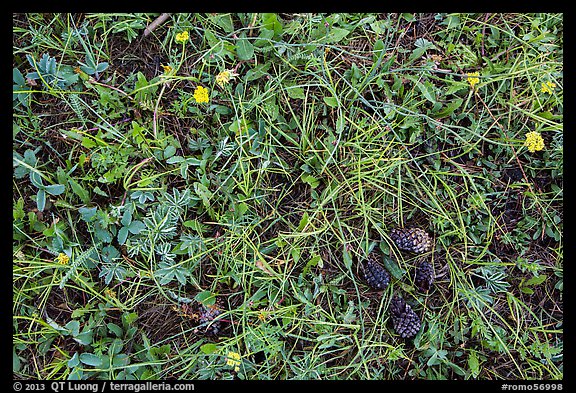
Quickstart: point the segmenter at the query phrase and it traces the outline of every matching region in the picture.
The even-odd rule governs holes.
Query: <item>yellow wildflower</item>
[[[533,152],[543,150],[545,146],[544,141],[542,137],[539,132],[533,131],[532,132],[528,132],[526,135],[526,139],[524,145],[525,146],[527,147],[529,151],[533,153]]]
[[[473,89],[478,82],[479,84],[480,79],[477,77],[480,76],[479,72],[472,72],[467,74],[467,80],[470,84]]]
[[[184,31],[180,33],[177,33],[175,38],[177,43],[185,43],[189,38],[189,34],[187,30]]]
[[[116,297],[116,293],[112,290],[108,288],[107,287],[104,291],[105,295],[109,297],[110,298],[115,299]]]
[[[231,79],[239,75],[230,70],[225,70],[221,72],[216,76],[216,83],[221,87],[225,84],[229,83]]]
[[[69,260],[69,258],[66,254],[62,253],[60,253],[56,258],[56,262],[60,263],[58,264],[64,264],[62,265],[68,264]]]
[[[241,360],[241,355],[235,352],[229,351],[227,355],[227,365],[234,367],[234,371],[239,371],[239,367],[241,363],[240,358]]]
[[[208,89],[202,86],[197,86],[194,92],[194,99],[195,99],[197,103],[207,103],[209,100]]]
[[[165,74],[171,73],[170,72],[174,69],[169,65],[161,65],[161,66],[163,69]]]
[[[541,87],[541,92],[551,94],[553,93],[553,90],[556,86],[556,84],[550,81],[546,82],[542,82]]]

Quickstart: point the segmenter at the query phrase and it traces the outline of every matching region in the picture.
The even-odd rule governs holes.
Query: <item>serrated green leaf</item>
[[[133,234],[138,234],[143,230],[146,228],[145,224],[142,222],[138,220],[135,220],[129,225],[128,230]]]
[[[121,220],[121,224],[125,226],[127,226],[131,223],[132,219],[132,211],[128,208],[126,208],[124,212]]]
[[[121,245],[125,244],[126,241],[128,236],[128,228],[126,227],[122,227],[118,232],[118,237],[117,235],[118,241],[118,243]]]

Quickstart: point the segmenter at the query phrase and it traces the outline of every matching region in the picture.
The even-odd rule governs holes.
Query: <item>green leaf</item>
[[[96,67],[96,72],[100,73],[101,72],[108,68],[109,64],[106,62],[100,62]]]
[[[315,177],[308,174],[303,173],[301,177],[302,181],[310,185],[313,189],[319,186],[320,181],[316,178]]]
[[[86,365],[95,367],[99,367],[103,365],[103,360],[101,357],[91,353],[82,353],[79,358],[82,363]]]
[[[528,280],[524,282],[523,286],[536,286],[542,284],[547,278],[548,277],[544,274],[541,275],[533,277]]]
[[[210,206],[210,199],[212,198],[212,194],[206,186],[201,183],[195,181],[194,185],[194,189],[197,195],[202,199],[204,206],[208,209]]]
[[[308,212],[305,212],[302,217],[296,230],[296,232],[301,232],[306,226],[309,220],[309,216]]]
[[[213,343],[208,343],[201,346],[200,349],[204,354],[211,354],[217,352],[220,348],[219,346]]]
[[[353,260],[351,256],[349,251],[347,250],[346,245],[344,245],[343,250],[343,261],[346,268],[350,269],[353,263]]]
[[[396,261],[395,261],[391,258],[387,256],[383,256],[382,258],[382,262],[384,266],[392,276],[399,280],[406,274],[405,270],[400,268]]]
[[[13,346],[13,372],[19,372],[21,367],[21,362],[19,357],[16,352],[16,348]]]
[[[126,208],[126,209],[121,220],[121,224],[124,226],[128,226],[131,223],[132,219],[132,211],[128,208]]]
[[[302,271],[303,276],[307,274],[313,266],[314,267],[320,265],[321,268],[322,266],[322,260],[320,256],[318,255],[317,255],[313,257],[307,262]]]
[[[323,99],[326,104],[331,107],[334,108],[338,106],[338,101],[336,97],[326,97],[327,96],[323,97]]]
[[[53,185],[49,185],[44,187],[45,191],[52,195],[56,196],[62,194],[65,190],[65,186],[61,184],[57,184]]]
[[[375,63],[378,59],[378,58],[386,54],[385,46],[382,40],[380,39],[379,39],[374,43],[373,48],[373,60]]]
[[[434,85],[431,82],[427,81],[424,83],[417,81],[416,80],[416,84],[418,88],[422,93],[425,98],[429,101],[433,103],[436,103],[436,98],[434,89]]]
[[[252,43],[247,39],[245,33],[242,33],[235,46],[237,55],[240,60],[249,60],[253,58],[254,54],[254,47]]]
[[[46,193],[43,189],[39,189],[36,200],[38,210],[41,211],[43,211],[45,207],[46,199]]]
[[[34,172],[30,172],[30,180],[33,185],[40,189],[44,188],[43,182],[41,176],[38,172],[32,171]]]
[[[282,24],[278,21],[277,15],[274,13],[262,13],[262,28],[264,29],[273,30],[275,36],[279,36],[282,34],[283,30]]]
[[[107,324],[108,329],[118,337],[122,337],[123,333],[123,331],[121,327],[111,322]]]
[[[75,341],[82,345],[89,345],[92,343],[93,337],[93,331],[94,330],[90,329],[86,331],[84,331],[73,338]]]
[[[477,377],[479,375],[480,371],[479,365],[479,361],[475,351],[471,351],[469,354],[468,361],[468,365],[472,374],[473,377]]]
[[[70,185],[73,192],[80,198],[82,202],[86,204],[90,202],[90,196],[87,190],[85,189],[77,182],[73,179],[71,177],[68,181]]]
[[[67,366],[70,368],[73,368],[79,365],[80,363],[78,352],[75,352],[71,359],[67,362]]]
[[[265,63],[256,66],[252,69],[247,72],[244,78],[246,82],[252,81],[260,78],[263,76],[268,74],[268,70],[270,66],[270,63]]]
[[[336,27],[330,30],[330,31],[326,36],[326,42],[329,43],[338,43],[350,33],[350,30],[345,29]]]
[[[77,336],[79,333],[80,325],[79,321],[75,320],[68,322],[65,326],[65,328],[69,330],[69,331],[73,336]]]
[[[118,241],[118,243],[121,245],[125,244],[126,241],[128,236],[128,228],[126,227],[122,227],[118,232],[118,237],[117,235]]]
[[[295,99],[305,99],[305,96],[303,88],[299,87],[286,87],[285,89],[289,97]]]
[[[171,164],[181,163],[181,162],[185,161],[185,158],[180,156],[172,156],[166,160],[166,163]]]
[[[195,300],[199,302],[205,306],[211,306],[215,304],[216,300],[216,296],[209,291],[202,291],[197,294],[194,298]]]
[[[92,220],[92,219],[96,214],[98,207],[89,208],[85,207],[82,207],[77,210],[79,211],[82,221],[88,222]]]
[[[138,234],[143,230],[146,228],[145,224],[142,222],[138,220],[135,220],[129,225],[128,230],[133,234]]]
[[[176,147],[172,145],[168,145],[165,149],[163,154],[165,159],[172,157],[176,152]]]
[[[26,84],[26,82],[22,74],[17,68],[13,68],[13,82],[21,87],[24,87]]]
[[[234,25],[230,14],[224,14],[222,15],[217,15],[213,17],[213,21],[227,33],[232,33],[234,30]]]

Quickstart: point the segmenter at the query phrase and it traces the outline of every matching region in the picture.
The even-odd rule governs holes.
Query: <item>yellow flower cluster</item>
[[[556,86],[556,84],[552,82],[548,81],[549,82],[542,82],[541,87],[541,92],[549,94],[553,94],[553,90]]]
[[[545,146],[544,141],[542,137],[539,132],[533,131],[532,132],[528,132],[526,135],[526,139],[524,144],[528,149],[529,151],[533,153],[533,152],[543,150]]]
[[[229,351],[227,355],[227,365],[232,366],[236,372],[239,371],[239,367],[241,363],[240,361],[241,357],[241,355],[235,352]]]
[[[177,43],[185,43],[189,38],[189,34],[187,30],[184,31],[180,33],[177,33],[175,39]]]
[[[56,257],[56,262],[60,263],[58,264],[64,264],[62,265],[68,264],[69,260],[69,258],[66,254],[62,253],[58,253],[60,254]]]
[[[202,86],[197,86],[194,92],[194,98],[197,103],[207,103],[209,100],[208,89]]]
[[[221,87],[226,84],[230,82],[230,80],[239,75],[235,73],[231,70],[225,70],[221,72],[216,76],[216,83]]]
[[[470,72],[472,73],[468,73],[467,80],[470,84],[473,89],[478,82],[479,84],[480,79],[478,78],[480,74],[478,73],[480,72]]]

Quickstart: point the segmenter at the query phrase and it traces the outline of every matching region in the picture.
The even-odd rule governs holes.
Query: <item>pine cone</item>
[[[421,253],[429,251],[431,248],[432,242],[430,236],[423,230],[419,228],[396,228],[391,231],[390,237],[396,244],[399,249],[411,251],[417,253]]]
[[[204,334],[211,335],[217,335],[220,331],[221,325],[221,321],[213,321],[217,316],[221,314],[221,309],[215,305],[211,306],[206,306],[200,305],[198,313],[199,316],[198,320],[201,326],[198,331]]]
[[[421,328],[421,322],[419,317],[401,297],[395,295],[391,302],[391,310],[393,326],[396,332],[403,338],[410,338],[415,336]]]
[[[380,290],[384,290],[388,286],[390,279],[389,274],[385,268],[380,265],[377,261],[377,255],[374,253],[370,253],[367,260],[363,266],[363,271],[365,279],[369,285],[375,289]]]
[[[423,260],[419,264],[416,269],[415,278],[415,283],[421,291],[427,292],[431,288],[434,278],[433,268],[427,261]]]

